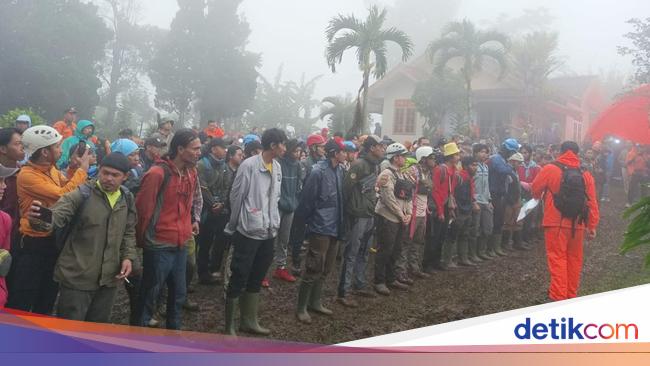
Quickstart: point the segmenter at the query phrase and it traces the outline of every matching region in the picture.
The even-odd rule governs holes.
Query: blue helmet
[[[351,141],[344,141],[345,152],[346,151],[356,152],[357,150],[357,148],[355,144]]]
[[[508,138],[503,142],[502,147],[505,149],[509,151],[516,152],[520,149],[521,146],[516,139],[512,138]]]
[[[245,146],[251,142],[256,141],[261,142],[260,137],[254,134],[249,134],[243,137],[243,145]]]
[[[124,156],[128,156],[134,152],[138,151],[140,148],[136,143],[129,139],[119,139],[114,141],[111,145],[111,151],[116,152],[122,153]]]

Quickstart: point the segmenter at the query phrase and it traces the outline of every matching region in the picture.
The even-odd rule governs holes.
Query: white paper
[[[537,207],[539,203],[539,199],[532,199],[528,201],[522,206],[518,216],[517,221],[518,222],[522,221],[531,211]]]

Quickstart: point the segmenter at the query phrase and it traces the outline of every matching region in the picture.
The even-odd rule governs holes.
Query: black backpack
[[[572,220],[572,236],[575,232],[575,226],[576,222],[585,223],[588,217],[587,196],[583,169],[570,167],[555,161],[553,164],[559,167],[562,171],[562,175],[560,189],[557,194],[553,194],[553,200],[555,207],[560,211],[562,218],[568,218]]]

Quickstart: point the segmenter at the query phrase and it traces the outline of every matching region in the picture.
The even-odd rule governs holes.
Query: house
[[[499,140],[506,137],[513,136],[527,142],[536,143],[550,143],[568,139],[583,141],[591,122],[607,104],[597,76],[574,76],[553,78],[548,81],[547,88],[551,97],[543,100],[535,99],[526,95],[519,81],[509,74],[502,78],[498,78],[499,69],[496,65],[486,62],[484,70],[476,75],[472,81],[472,120],[480,137],[493,137]],[[425,120],[418,112],[411,98],[418,83],[430,77],[433,67],[427,56],[421,56],[408,64],[400,64],[388,72],[385,77],[372,84],[369,90],[369,113],[377,113],[382,115],[382,132],[398,141],[415,140],[423,134],[423,127]],[[447,135],[454,133],[452,124],[447,121],[441,127],[439,133]],[[458,69],[452,62],[449,67]]]

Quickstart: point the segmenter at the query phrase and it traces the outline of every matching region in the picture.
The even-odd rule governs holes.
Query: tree
[[[625,37],[632,41],[633,47],[621,46],[618,47],[618,53],[625,56],[632,56],[632,63],[635,67],[634,79],[638,84],[650,83],[650,17],[644,20],[635,18],[631,19],[627,22],[634,27],[634,31],[625,34]]]
[[[9,111],[5,114],[0,117],[0,127],[4,128],[9,127],[14,127],[16,119],[21,115],[26,115],[30,116],[32,126],[45,124],[47,122],[42,118],[40,113],[37,112],[30,108],[24,109],[17,108]]]
[[[348,131],[352,126],[355,113],[355,108],[356,104],[351,95],[347,94],[345,97],[339,96],[331,96],[323,99],[319,118],[323,120],[328,120],[328,125],[331,131],[342,131],[340,132]]]
[[[535,124],[534,117],[539,111],[543,100],[547,98],[548,90],[546,89],[549,76],[560,68],[563,64],[562,60],[556,55],[558,44],[558,37],[557,33],[540,32],[535,32],[525,36],[514,43],[510,51],[510,58],[512,66],[512,73],[521,85],[526,100],[527,122],[533,125]]]
[[[219,119],[241,116],[249,107],[255,96],[257,73],[256,68],[259,62],[259,55],[246,51],[245,48],[250,31],[248,24],[237,13],[242,0],[206,0],[202,1],[178,0],[179,9],[171,25],[169,33],[156,55],[151,65],[151,77],[156,89],[156,106],[179,115],[179,120],[184,121],[193,104],[204,124],[209,119]]]
[[[465,110],[467,122],[472,118],[471,107],[472,80],[476,74],[482,70],[487,59],[495,61],[500,67],[499,79],[504,76],[507,69],[507,63],[506,52],[509,46],[509,40],[504,34],[493,31],[479,31],[468,19],[463,21],[449,23],[445,28],[441,38],[430,43],[428,50],[429,56],[434,65],[435,72],[442,75],[449,62],[457,58],[461,60],[462,64],[460,71],[465,83]]]
[[[100,75],[105,85],[105,89],[102,104],[106,109],[106,116],[102,122],[108,126],[113,126],[116,112],[120,109],[118,102],[121,96],[130,89],[136,87],[152,56],[154,47],[162,39],[163,31],[155,27],[138,25],[139,3],[135,0],[100,0],[105,19],[113,34],[106,51],[106,56],[100,70]]]
[[[248,119],[254,126],[269,128],[273,127],[286,128],[287,125],[293,125],[298,118],[300,107],[296,104],[295,99],[294,88],[291,82],[286,82],[282,80],[283,66],[280,66],[272,82],[260,75],[255,99],[251,113]]]
[[[355,120],[353,130],[357,133],[362,133],[367,130],[368,118],[367,110],[369,82],[371,72],[376,79],[380,79],[386,74],[388,66],[387,51],[387,42],[395,42],[402,50],[402,61],[406,62],[412,54],[412,44],[408,36],[403,32],[395,28],[383,29],[387,13],[385,9],[381,10],[376,6],[371,6],[366,21],[360,21],[353,15],[339,15],[330,20],[326,33],[328,44],[326,51],[327,62],[333,73],[336,71],[336,65],[341,63],[345,51],[355,48],[359,67],[363,73],[363,81],[360,90],[363,94],[360,120]]]
[[[44,112],[44,117],[50,120],[59,119],[66,107],[75,106],[83,117],[91,117],[99,98],[97,91],[101,86],[95,67],[103,59],[105,45],[111,34],[98,14],[97,6],[77,0],[53,0],[49,1],[21,0],[21,1],[0,1],[0,113],[19,107],[31,107]]]
[[[463,80],[458,74],[446,69],[443,75],[435,73],[428,79],[418,83],[414,92],[412,99],[419,113],[424,117],[425,121],[423,128],[423,135],[431,138],[434,134],[442,132],[440,130],[445,121],[460,121],[463,115],[463,104],[465,92]]]

